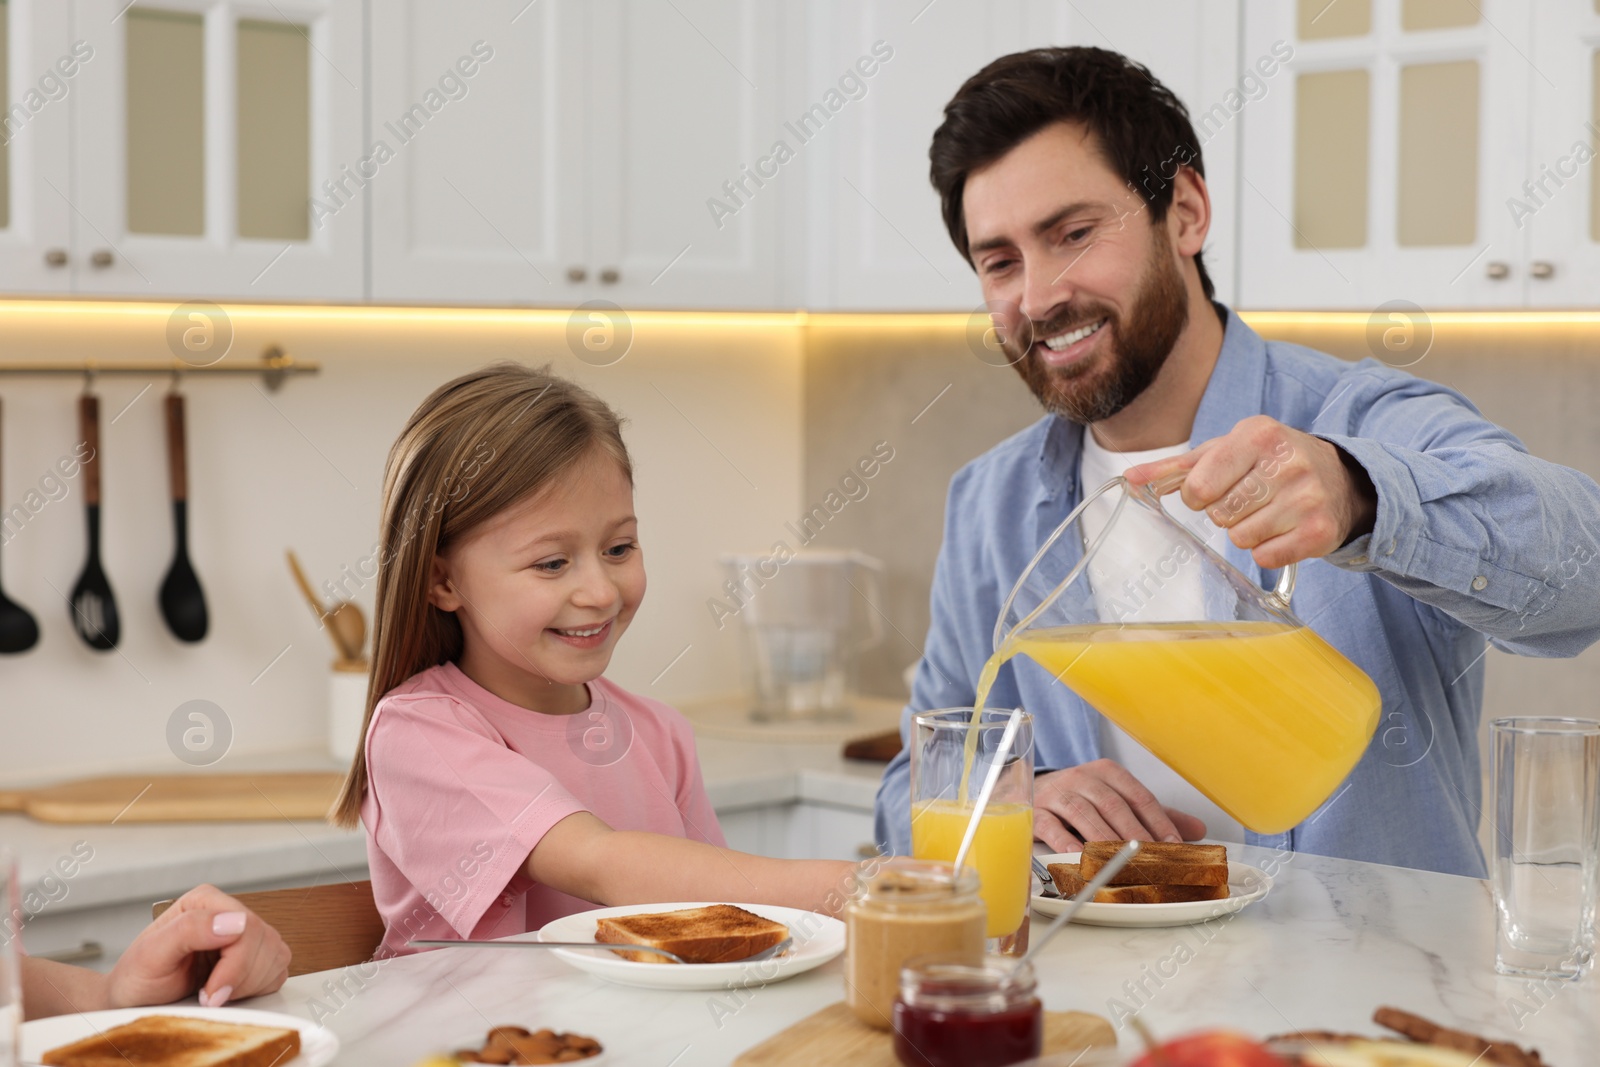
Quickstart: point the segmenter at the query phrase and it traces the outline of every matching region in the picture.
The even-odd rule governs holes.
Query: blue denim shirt
[[[1583,473],[1532,457],[1516,437],[1488,421],[1461,394],[1371,360],[1353,364],[1299,345],[1265,341],[1229,311],[1221,353],[1198,408],[1191,438],[1195,443],[1225,434],[1244,418],[1260,413],[1336,444],[1365,469],[1377,490],[1375,529],[1329,556],[1301,563],[1293,612],[1372,677],[1384,699],[1375,738],[1344,784],[1303,823],[1282,835],[1247,834],[1248,843],[1478,877],[1487,870],[1476,832],[1482,813],[1477,729],[1483,703],[1485,640],[1513,654],[1572,657],[1600,637],[1600,486]],[[1050,415],[965,466],[952,480],[931,596],[931,625],[900,730],[908,738],[911,714],[932,708],[970,706],[1003,598],[1043,540],[1080,500],[1078,461],[1084,426]],[[1025,708],[1035,715],[1036,767],[1063,768],[1100,758],[1100,715],[1031,660],[1020,656],[1001,671],[988,705]],[[894,853],[909,853],[909,752],[904,750],[887,768],[876,797],[877,840]],[[1225,555],[1242,572],[1269,589],[1277,572],[1261,573],[1248,552],[1229,544]]]

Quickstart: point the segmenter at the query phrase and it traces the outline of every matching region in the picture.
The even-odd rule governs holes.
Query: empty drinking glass
[[[1578,979],[1592,962],[1596,930],[1596,896],[1600,889],[1600,722],[1558,718],[1514,717],[1494,720],[1491,725],[1492,755],[1491,795],[1494,801],[1492,890],[1496,911],[1496,971],[1502,974],[1527,977]]]

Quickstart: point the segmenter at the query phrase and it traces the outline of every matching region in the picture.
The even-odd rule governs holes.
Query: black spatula
[[[119,637],[120,629],[116,603],[100,561],[100,454],[98,398],[86,392],[79,400],[80,436],[86,447],[83,473],[88,549],[85,565],[70,595],[71,615],[74,629],[91,648],[102,651],[114,649]]]
[[[170,485],[175,534],[175,550],[172,562],[159,590],[159,603],[162,616],[172,633],[183,642],[197,642],[205,637],[208,627],[208,612],[203,592],[187,554],[187,491],[184,401],[180,394],[172,391],[165,399],[166,431]]]
[[[37,623],[32,614],[20,605],[12,601],[0,589],[0,653],[18,653],[32,648],[37,642],[39,634]],[[0,534],[0,542],[5,538]],[[0,493],[0,500],[5,499]]]

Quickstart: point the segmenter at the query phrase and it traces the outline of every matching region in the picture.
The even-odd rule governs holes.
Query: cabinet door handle
[[[79,964],[99,959],[104,956],[104,949],[102,944],[96,941],[84,940],[77,949],[66,949],[51,953],[34,954],[35,958],[51,960],[59,963]]]
[[[1531,277],[1538,279],[1550,279],[1555,273],[1555,266],[1551,262],[1545,261],[1535,261],[1530,265],[1529,272]]]
[[[53,268],[60,268],[66,266],[69,261],[69,255],[65,249],[57,248],[51,248],[44,253],[44,260],[47,266]]]
[[[616,284],[620,279],[620,271],[615,268],[605,268],[600,273],[599,278],[602,283],[607,284]]]
[[[114,262],[115,258],[112,252],[106,249],[98,249],[91,253],[90,260],[91,266],[98,269],[104,269],[110,267]]]
[[[587,270],[581,266],[573,266],[568,268],[566,275],[569,282],[574,283],[580,283],[586,280],[587,276]]]
[[[1508,263],[1501,261],[1492,261],[1487,264],[1486,270],[1486,274],[1489,279],[1496,280],[1502,280],[1510,276],[1511,271]]]

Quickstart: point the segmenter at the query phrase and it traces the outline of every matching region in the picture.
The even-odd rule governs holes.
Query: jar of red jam
[[[893,1015],[893,1046],[899,1062],[907,1067],[1003,1067],[1037,1057],[1042,1046],[1043,1012],[1031,966],[1018,966],[1014,959],[988,955],[978,964],[945,955],[912,959],[902,971],[899,992]]]

